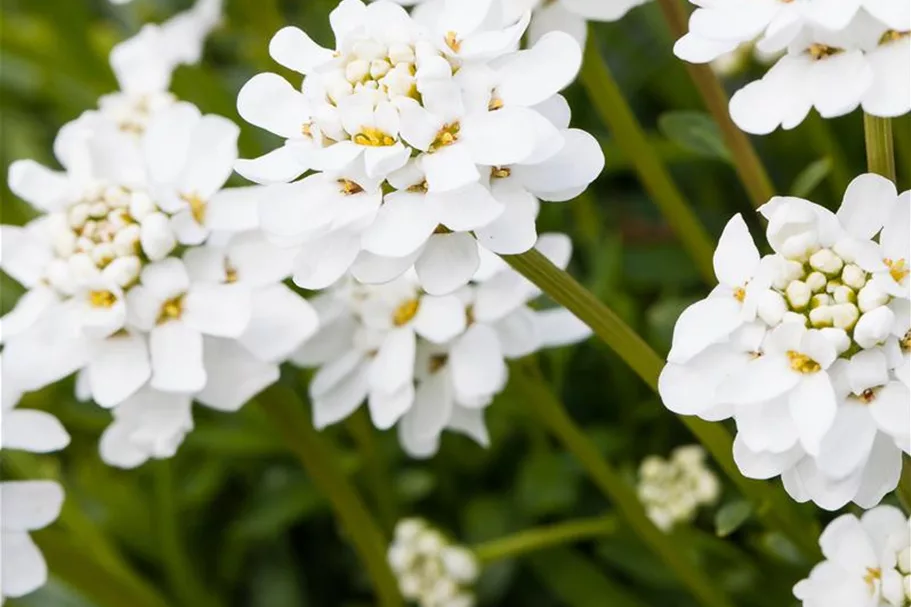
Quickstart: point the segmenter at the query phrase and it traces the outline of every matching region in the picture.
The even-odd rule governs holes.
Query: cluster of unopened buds
[[[813,107],[825,118],[844,115],[861,106],[867,114],[885,117],[901,116],[911,110],[911,99],[907,87],[907,75],[911,67],[911,14],[904,2],[885,2],[877,0],[851,0],[834,5],[829,0],[783,1],[765,2],[745,9],[738,3],[692,1],[698,6],[690,17],[689,32],[678,41],[674,50],[678,57],[694,63],[707,63],[755,39],[757,50],[764,55],[784,54],[764,76],[736,92],[730,103],[731,116],[739,128],[751,133],[766,134],[779,127],[790,129],[801,123]]]
[[[479,575],[480,566],[474,554],[468,549],[453,543],[424,520],[412,518],[401,520],[396,527],[393,540],[388,550],[388,561],[398,581],[401,593],[406,600],[415,602],[419,607],[471,607],[476,603],[471,587]]]
[[[911,351],[909,304],[909,191],[897,196],[893,183],[870,173],[854,179],[837,214],[799,198],[775,198],[759,210],[768,221],[767,236],[774,253],[761,258],[741,217],[737,216],[727,225],[715,255],[715,270],[721,284],[708,297],[685,310],[676,325],[672,349],[660,380],[660,394],[670,410],[714,421],[732,417],[738,426],[733,455],[743,474],[754,479],[781,475],[786,489],[798,501],[811,500],[825,509],[838,509],[850,501],[872,508],[898,484],[903,454],[911,451],[911,409],[909,405],[909,358]]]
[[[646,458],[640,464],[637,492],[640,500],[646,508],[649,518],[660,528],[666,531],[676,524],[690,522],[694,519],[700,506],[709,506],[716,503],[720,494],[720,483],[714,473],[705,464],[706,453],[698,444],[675,448],[668,460],[653,455]]]

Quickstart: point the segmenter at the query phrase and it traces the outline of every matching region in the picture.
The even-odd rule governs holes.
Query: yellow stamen
[[[900,40],[905,37],[911,36],[911,31],[906,31],[888,30],[880,37],[879,41],[879,45],[881,45]]]
[[[819,60],[842,52],[842,49],[825,45],[824,44],[814,43],[807,50],[813,60]]]
[[[458,53],[461,48],[461,42],[462,41],[458,40],[457,33],[453,31],[448,31],[445,35],[444,40],[447,45],[453,52]]]
[[[447,124],[442,127],[431,144],[430,151],[434,151],[452,144],[456,142],[459,138],[460,124],[456,121],[455,123]]]
[[[395,144],[395,139],[388,134],[374,127],[363,127],[360,132],[355,135],[353,139],[354,143],[365,146],[374,147],[387,147]]]
[[[304,137],[312,138],[312,122],[308,122],[301,125],[301,133]]]
[[[883,261],[889,268],[889,273],[895,282],[900,283],[908,276],[911,271],[908,267],[905,259],[901,259],[894,261],[886,257]]]
[[[466,325],[469,326],[473,325],[475,321],[475,318],[473,309],[473,305],[468,305],[465,310],[466,316]]]
[[[92,306],[98,308],[111,308],[117,301],[115,294],[110,291],[104,290],[98,290],[96,291],[90,291],[89,296],[89,301]]]
[[[416,298],[407,300],[398,306],[393,314],[393,324],[398,327],[405,325],[415,317],[418,311],[420,303],[418,299]]]
[[[787,354],[790,366],[793,370],[803,374],[810,374],[818,372],[821,370],[821,365],[808,356],[795,351],[788,351]]]
[[[346,179],[339,179],[338,182],[341,187],[341,193],[345,195],[352,195],[360,193],[364,191],[362,187],[358,184],[350,180]]]
[[[739,302],[744,302],[746,296],[746,292],[744,288],[738,286],[733,293],[733,297]]]
[[[882,576],[882,572],[880,568],[873,568],[867,567],[866,570],[867,573],[864,575],[863,579],[866,584],[872,588],[875,584],[876,581],[881,580]]]
[[[430,373],[434,373],[438,371],[445,366],[448,360],[448,355],[443,354],[432,355],[429,361],[428,368]]]
[[[437,224],[439,225],[434,229],[434,234],[448,234],[452,232],[453,231],[449,229],[441,224]]]
[[[225,283],[233,283],[237,282],[238,278],[238,270],[226,259],[224,264],[225,272]]]
[[[181,317],[183,309],[183,296],[181,295],[168,300],[163,303],[157,319],[157,324],[162,324],[170,320],[175,320]]]
[[[408,192],[417,193],[426,193],[429,187],[426,180],[418,184],[413,185],[408,187],[407,190]]]
[[[505,106],[503,100],[497,97],[492,97],[489,103],[488,108],[489,111],[495,111]]]
[[[905,335],[900,339],[899,343],[901,348],[905,353],[911,351],[911,329],[905,333]]]
[[[875,399],[876,395],[876,391],[870,387],[864,391],[858,398],[862,403],[868,405],[872,403]]]
[[[204,223],[206,214],[206,203],[196,192],[188,194],[181,194],[180,198],[185,201],[189,205],[192,217],[200,225]]]
[[[511,174],[511,169],[507,167],[491,167],[491,178],[494,178],[498,179],[503,178],[508,178]]]

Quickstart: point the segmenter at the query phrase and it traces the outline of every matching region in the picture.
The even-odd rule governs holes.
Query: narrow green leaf
[[[826,157],[813,162],[800,172],[800,173],[795,179],[790,189],[790,194],[797,197],[804,198],[813,192],[826,178],[830,173],[832,169],[832,158]]]
[[[751,517],[754,511],[752,504],[746,501],[736,501],[724,505],[716,513],[715,520],[716,534],[720,537],[725,537],[736,531],[739,528]]]
[[[658,121],[659,130],[669,139],[684,148],[705,157],[715,158],[730,162],[731,155],[724,142],[720,131],[715,121],[705,113],[693,111],[675,111],[662,114]]]

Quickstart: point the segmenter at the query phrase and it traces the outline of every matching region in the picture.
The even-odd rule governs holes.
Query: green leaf
[[[675,111],[662,114],[659,118],[658,125],[661,132],[669,139],[684,148],[705,157],[720,159],[726,161],[731,161],[731,155],[724,143],[719,128],[712,118],[705,113],[692,111]]]
[[[724,505],[716,513],[715,520],[716,534],[720,537],[726,537],[735,531],[745,523],[752,515],[754,511],[752,504],[746,501],[736,501]]]
[[[807,197],[817,186],[821,184],[830,173],[832,169],[832,161],[830,157],[825,157],[813,162],[801,171],[794,181],[789,191],[790,195],[803,198]]]

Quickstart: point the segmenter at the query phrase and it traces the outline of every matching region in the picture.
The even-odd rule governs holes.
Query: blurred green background
[[[68,491],[65,519],[44,533],[67,533],[76,549],[94,554],[111,542],[167,597],[168,559],[160,541],[163,525],[176,524],[190,557],[186,574],[199,577],[212,594],[213,605],[258,607],[370,605],[367,576],[333,520],[329,507],[283,446],[254,402],[232,416],[195,408],[197,427],[174,460],[124,472],[105,466],[97,455],[97,439],[109,420],[108,412],[74,399],[71,380],[27,396],[21,406],[47,409],[59,416],[74,437],[64,453],[38,457],[3,452],[4,476],[60,478]],[[357,438],[368,422],[364,416],[325,432],[338,448],[341,463],[389,530],[397,516],[421,515],[468,545],[543,523],[609,512],[611,508],[578,467],[524,411],[524,402],[507,389],[487,411],[493,446],[486,451],[463,437],[446,435],[440,453],[429,462],[405,459],[392,432],[371,431],[372,455]],[[117,87],[106,61],[109,49],[148,21],[159,22],[190,5],[189,0],[137,0],[123,7],[103,0],[3,0],[0,20],[0,164],[5,170],[15,158],[32,158],[54,166],[51,147],[57,129]],[[567,89],[575,124],[601,139],[607,159],[605,171],[583,198],[567,204],[544,204],[538,230],[568,232],[577,247],[570,271],[635,327],[660,352],[667,351],[674,322],[681,309],[707,292],[690,260],[640,185],[620,149],[595,114],[579,84]],[[733,213],[743,212],[754,229],[760,228],[718,135],[680,61],[671,54],[672,41],[656,5],[634,9],[621,23],[595,25],[597,42],[637,114],[684,193],[714,237]],[[696,605],[675,579],[632,533],[622,528],[612,536],[487,567],[476,590],[481,605],[615,607]],[[574,418],[633,485],[638,462],[648,454],[667,455],[674,446],[694,440],[618,357],[592,339],[577,347],[542,353],[539,360]],[[327,17],[332,0],[226,0],[225,20],[210,38],[203,63],[178,69],[171,89],[206,112],[223,114],[242,124],[235,110],[236,90],[257,71],[282,71],[267,55],[268,40],[283,24],[299,24],[321,43],[331,44]],[[789,588],[811,568],[782,537],[767,532],[750,518],[726,538],[718,537],[713,512],[704,512],[692,527],[675,529],[692,557],[741,606],[793,605]],[[826,123],[814,115],[796,129],[753,140],[779,192],[799,194],[834,209],[848,181],[864,168],[862,118],[858,112]],[[40,592],[8,604],[35,607],[75,607],[95,604],[53,576]],[[33,215],[28,206],[14,197],[2,183],[2,222],[21,224]],[[242,157],[258,155],[277,143],[262,131],[245,126],[241,138]],[[911,125],[908,115],[894,123],[899,166],[908,167]],[[375,461],[387,464],[392,478],[379,483],[392,507],[374,501]],[[729,92],[763,71],[762,65],[746,65],[741,73],[725,77]],[[2,311],[8,311],[21,293],[21,287],[2,276]],[[104,571],[85,570],[78,585],[105,587]],[[736,490],[726,483],[721,505],[740,502]],[[283,380],[303,387],[304,374],[290,368]],[[162,483],[174,483],[174,496],[161,492]]]

